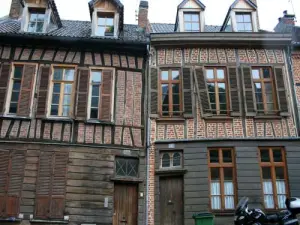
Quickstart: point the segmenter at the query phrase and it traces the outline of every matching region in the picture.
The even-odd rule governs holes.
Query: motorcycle
[[[234,224],[237,225],[264,225],[268,224],[289,225],[299,225],[298,221],[297,216],[300,212],[300,198],[287,198],[285,202],[287,210],[283,210],[278,213],[271,215],[267,215],[260,209],[248,209],[248,198],[244,197],[240,199],[235,211]]]

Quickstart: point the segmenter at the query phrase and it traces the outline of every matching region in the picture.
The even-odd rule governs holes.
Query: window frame
[[[105,32],[105,30],[109,27],[110,27],[106,22],[107,22],[107,18],[111,18],[113,19],[113,23],[112,27],[114,28],[113,35],[114,37],[116,27],[115,24],[116,16],[114,11],[97,11],[96,14],[96,24],[95,35],[98,36],[102,37],[106,37]],[[99,27],[103,27],[105,28],[103,36],[98,34],[98,29]],[[99,18],[103,18],[105,19],[105,25],[100,25],[99,22]],[[106,15],[103,17],[99,16],[102,14]],[[113,15],[111,16],[113,17],[108,17],[109,14]]]
[[[130,178],[132,179],[139,178],[140,174],[139,176],[140,170],[140,159],[138,157],[134,157],[120,156],[115,156],[115,160],[114,163],[115,161],[114,171],[115,177],[120,178]],[[136,176],[122,175],[118,175],[117,172],[117,161],[118,159],[127,160],[135,160],[137,164],[137,167]]]
[[[48,93],[47,100],[47,118],[70,118],[74,116],[74,112],[75,104],[74,106],[75,100],[75,94],[77,87],[77,65],[54,64],[53,64],[51,66],[51,74],[49,77]],[[68,116],[57,115],[51,115],[52,100],[53,94],[53,89],[54,83],[64,83],[73,84],[72,88],[71,99],[70,107],[70,111]],[[74,69],[74,80],[72,81],[66,81],[62,80],[53,82],[54,74],[54,72],[55,68],[68,69]],[[63,100],[61,95],[64,89],[62,87],[60,91],[59,109],[60,107],[60,103],[61,99]],[[58,113],[59,115],[59,110]]]
[[[208,164],[208,170],[209,176],[208,174],[209,188],[209,206],[211,211],[218,212],[226,212],[230,211],[230,212],[235,210],[235,208],[231,209],[226,209],[225,206],[224,182],[224,168],[232,168],[233,170],[233,175],[234,195],[234,207],[236,207],[238,198],[237,177],[236,163],[235,150],[234,148],[226,147],[210,147],[207,152]],[[212,200],[211,187],[211,180],[212,182],[211,173],[211,168],[219,168],[220,184],[220,190],[221,196],[220,194],[221,200],[221,209],[212,209],[211,198]],[[223,153],[222,155],[223,150],[229,150],[231,151],[232,161],[231,163],[224,163],[223,160]],[[213,150],[218,150],[218,155],[219,163],[211,163],[210,160],[210,151]]]
[[[200,17],[200,12],[196,11],[184,11],[183,14],[183,28],[184,32],[200,32],[201,27],[199,26],[201,26]],[[190,20],[192,21],[186,21],[185,18],[185,14],[189,14],[193,15],[193,14],[198,16],[198,20],[197,22]],[[186,30],[185,27],[186,23],[194,24],[198,24],[199,30]]]
[[[204,73],[206,85],[208,84],[206,83],[214,83],[215,87],[215,98],[216,110],[212,110],[213,115],[216,116],[229,116],[230,110],[230,98],[229,94],[230,90],[228,80],[228,76],[226,67],[220,67],[216,66],[218,67],[204,67]],[[219,93],[218,83],[225,83],[226,97],[226,113],[222,114],[220,109]],[[206,72],[208,70],[213,70],[214,76],[214,78],[212,79],[207,79]],[[224,79],[218,79],[217,76],[217,70],[223,70],[224,74]],[[209,96],[208,96],[209,100],[210,108],[211,108],[210,96]],[[207,93],[209,94],[208,85],[207,87]]]
[[[273,211],[271,210],[283,209],[278,207],[278,198],[276,184],[276,175],[275,168],[278,167],[282,167],[284,170],[284,179],[286,191],[286,198],[290,197],[289,181],[288,176],[288,172],[286,160],[286,152],[284,148],[282,147],[271,147],[267,146],[269,147],[259,147],[258,150],[258,159],[260,170],[260,176],[262,188],[261,188],[263,203],[264,209],[266,210]],[[264,197],[265,196],[263,188],[263,173],[262,169],[263,167],[267,167],[271,169],[271,175],[273,194],[274,208],[266,208]],[[283,162],[274,162],[273,149],[280,149]],[[261,150],[266,150],[267,148],[269,152],[270,162],[261,162]]]
[[[237,32],[245,32],[250,33],[248,32],[254,32],[254,29],[252,17],[252,12],[244,12],[238,11],[240,12],[235,12],[235,16],[236,26]],[[245,24],[249,24],[249,22],[245,22],[244,19],[244,15],[249,15],[250,17],[251,31],[250,30],[248,31],[244,30],[246,29],[242,30],[239,30],[238,28],[238,24],[243,24],[244,28],[245,28],[245,27],[244,23]],[[239,22],[237,21],[237,17],[238,15],[242,15],[243,17],[243,22]]]
[[[26,26],[26,28],[25,28],[27,32],[32,33],[44,33],[45,29],[46,10],[45,8],[41,8],[29,7],[28,10],[28,20]],[[29,31],[29,27],[32,22],[30,19],[32,14],[36,14],[38,15],[43,14],[44,16],[42,31],[40,32],[38,32],[36,31],[37,27],[37,22],[38,24],[37,20],[34,21],[35,25],[35,31]]]
[[[160,169],[165,170],[179,169],[183,168],[183,152],[181,151],[160,151],[159,156],[159,163],[160,161],[159,167]],[[168,167],[163,167],[162,164],[162,159],[165,154],[168,154],[170,158],[170,166]],[[175,153],[179,153],[180,155],[180,165],[178,166],[173,166],[173,161],[174,155]]]
[[[160,68],[158,76],[159,76],[159,88],[158,92],[159,98],[159,109],[158,111],[161,117],[166,118],[176,117],[177,118],[182,116],[183,114],[183,101],[182,76],[182,72],[180,68]],[[172,85],[175,84],[179,84],[179,110],[181,110],[177,113],[180,115],[173,115],[173,92]],[[168,110],[168,115],[163,115],[162,92],[162,85],[167,83],[168,87],[168,93],[169,97],[168,100],[169,101],[168,105],[169,111]],[[172,80],[172,71],[178,71],[179,73],[179,80]],[[162,72],[164,71],[168,71],[168,80],[162,80]]]
[[[251,76],[253,88],[254,97],[255,101],[255,106],[257,110],[258,113],[271,114],[275,114],[279,112],[278,107],[277,95],[277,91],[275,82],[275,78],[273,69],[271,67],[265,66],[260,67],[258,66],[255,66],[251,67]],[[274,108],[273,111],[269,111],[267,107],[267,99],[265,89],[265,85],[266,83],[270,83],[272,88],[273,100],[273,104]],[[259,110],[257,109],[257,105],[256,90],[255,92],[256,87],[255,85],[256,83],[260,83],[261,84],[262,96],[264,110]],[[268,69],[270,74],[270,78],[263,78],[263,69],[267,69],[266,68]],[[258,79],[254,79],[253,76],[252,71],[254,70],[259,70],[259,74],[260,78]]]

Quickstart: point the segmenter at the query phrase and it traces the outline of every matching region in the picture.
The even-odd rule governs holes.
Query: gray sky
[[[261,30],[263,29],[272,31],[278,21],[278,17],[282,16],[284,10],[288,10],[289,13],[294,13],[291,2],[292,1],[294,6],[296,16],[298,16],[298,20],[297,25],[300,26],[300,0],[261,0],[257,0],[260,19]],[[150,22],[171,23],[175,23],[176,9],[177,5],[183,0],[149,0],[149,16]],[[88,3],[89,0],[56,0],[59,13],[62,19],[77,20],[90,20],[89,14]],[[206,6],[206,14],[205,19],[207,25],[222,25],[228,9],[234,0],[201,0]],[[125,10],[125,23],[131,24],[135,24],[137,23],[135,15],[139,4],[139,0],[120,0],[123,2]],[[11,0],[0,0],[0,17],[7,15],[9,11]]]

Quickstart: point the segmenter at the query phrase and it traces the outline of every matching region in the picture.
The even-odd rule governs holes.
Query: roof
[[[198,4],[201,8],[205,9],[206,6],[199,0],[194,0],[196,4]],[[178,5],[178,9],[182,8],[188,1],[189,0],[184,0]]]
[[[58,28],[53,26],[47,33],[34,33],[22,32],[20,31],[21,25],[21,21],[12,19],[5,19],[0,21],[0,36],[18,35],[29,36],[37,36],[60,37],[78,38],[89,39],[116,39],[113,37],[107,37],[91,36],[91,21],[82,21],[62,20],[62,27]],[[139,29],[138,25],[124,24],[124,29],[121,31],[118,39],[127,42],[146,42],[147,40],[145,33]]]
[[[151,23],[151,33],[175,33],[174,28],[175,28],[175,24],[163,23]],[[221,26],[209,25],[205,25],[205,29],[204,32],[220,32]]]
[[[299,46],[300,44],[300,27],[294,27],[293,30],[293,36],[292,41],[293,45],[295,45]]]

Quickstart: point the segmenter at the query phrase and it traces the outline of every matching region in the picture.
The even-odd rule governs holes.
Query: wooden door
[[[114,189],[114,212],[113,225],[137,225],[138,209],[138,200],[137,185],[133,184],[116,184],[115,182]]]
[[[183,178],[181,177],[162,177],[161,176],[159,186],[160,184],[160,225],[183,225]]]

